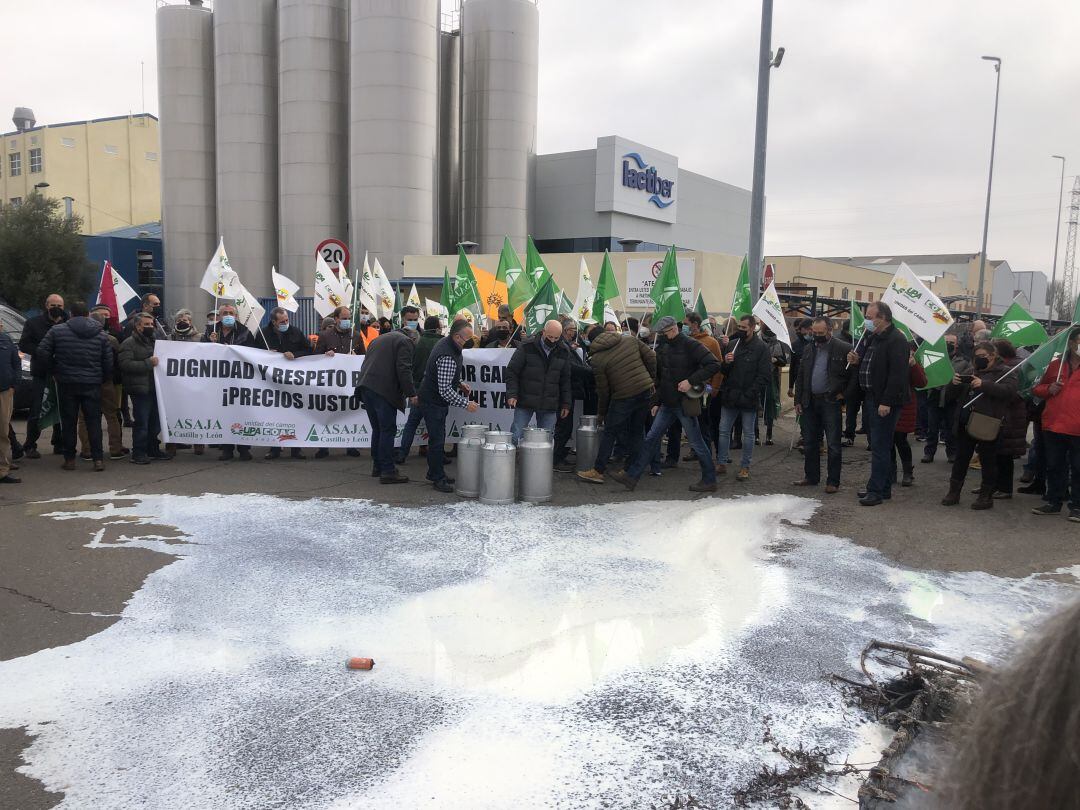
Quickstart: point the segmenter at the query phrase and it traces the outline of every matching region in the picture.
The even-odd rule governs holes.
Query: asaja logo
[[[923,366],[928,367],[933,365],[945,359],[946,354],[929,350],[924,350],[922,354]]]
[[[554,309],[552,306],[545,304],[537,304],[532,307],[532,311],[538,324],[546,324],[547,320]]]
[[[182,430],[222,430],[222,426],[219,420],[212,418],[205,419],[201,418],[179,418],[170,423],[170,427],[173,431]]]
[[[318,432],[314,424],[309,430],[305,440],[310,441],[318,441],[319,439]]]
[[[1035,325],[1034,320],[1014,320],[1006,321],[1003,326],[1003,332],[1007,335],[1013,335]]]

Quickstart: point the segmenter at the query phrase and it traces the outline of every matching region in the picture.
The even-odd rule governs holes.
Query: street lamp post
[[[1061,161],[1061,176],[1059,184],[1059,202],[1055,224],[1055,236],[1051,284],[1050,289],[1050,300],[1048,310],[1047,327],[1049,328],[1054,317],[1054,308],[1056,296],[1056,276],[1062,202],[1063,188],[1065,172],[1065,157],[1058,155],[1051,155],[1052,159],[1057,159]]]
[[[771,50],[771,37],[773,0],[762,0],[762,16],[759,51],[759,62],[752,195],[751,203],[750,236],[748,250],[748,264],[752,299],[756,299],[760,290],[763,247],[764,188],[766,162],[770,75],[771,68],[780,66],[784,53],[784,48],[779,48],[774,56]]]
[[[981,319],[984,303],[984,285],[987,242],[994,160],[996,144],[996,129],[998,113],[998,103],[1000,87],[1000,73],[1002,60],[994,56],[983,56],[982,59],[993,62],[996,75],[996,85],[991,148],[988,187],[984,218],[984,226],[980,259],[978,293],[976,320]]]

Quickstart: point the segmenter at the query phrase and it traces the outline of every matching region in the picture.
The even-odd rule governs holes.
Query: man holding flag
[[[1048,366],[1040,382],[1033,390],[1034,395],[1045,400],[1046,404],[1042,417],[1043,446],[1046,457],[1046,504],[1031,510],[1038,515],[1060,514],[1067,487],[1069,492],[1069,520],[1080,523],[1080,372],[1080,329],[1074,324],[1068,331],[1068,339],[1061,356]]]
[[[933,463],[940,440],[944,445],[948,463],[955,461],[956,449],[954,428],[960,388],[952,384],[953,376],[968,377],[973,373],[973,365],[958,353],[958,337],[952,333],[943,337],[944,352],[939,348],[929,347],[924,343],[917,352],[916,359],[926,372],[928,377],[927,400],[927,433],[921,463]]]

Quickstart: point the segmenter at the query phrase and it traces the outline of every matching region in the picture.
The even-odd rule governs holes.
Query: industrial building
[[[743,255],[749,222],[750,192],[682,169],[674,155],[615,136],[598,137],[595,150],[536,155],[539,15],[535,0],[218,0],[211,8],[200,0],[162,0],[157,11],[165,300],[168,309],[205,304],[198,284],[220,235],[224,237],[233,267],[256,296],[271,296],[269,269],[273,264],[309,294],[316,249],[329,239],[348,249],[327,253],[352,268],[368,253],[377,257],[392,279],[407,276],[405,258],[453,254],[460,242],[482,254],[497,254],[506,235],[522,254],[529,233],[544,252],[679,248]]]
[[[64,201],[68,212],[83,218],[83,233],[94,234],[160,220],[161,204],[158,119],[148,114],[128,115],[39,126],[31,109],[19,106],[13,116],[15,130],[4,134],[0,166],[0,205],[19,205],[32,192]]]

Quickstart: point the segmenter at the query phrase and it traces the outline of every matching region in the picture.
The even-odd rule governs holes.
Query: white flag
[[[316,254],[315,282],[313,290],[314,300],[314,306],[318,314],[323,317],[329,317],[338,306],[348,305],[348,300],[344,290],[338,278],[330,269],[320,253]]]
[[[374,285],[373,291],[379,310],[376,317],[392,318],[394,314],[395,292],[377,257],[374,261],[373,271]]]
[[[573,316],[580,324],[591,324],[596,322],[592,309],[596,295],[589,271],[584,256],[580,256],[579,285]]]
[[[124,304],[134,298],[139,298],[139,295],[110,264],[111,275],[116,302],[121,312],[126,315]]]
[[[935,343],[940,340],[955,320],[940,299],[931,292],[922,281],[918,279],[906,263],[901,263],[889,285],[879,300],[892,308],[894,321],[900,321],[912,331],[930,343]]]
[[[272,267],[271,273],[273,285],[279,306],[291,312],[298,311],[299,304],[295,297],[300,288],[296,283],[276,271],[276,267]]]
[[[604,319],[604,324],[610,322],[620,324],[619,318],[614,310],[609,305],[605,304]],[[621,324],[620,326],[620,332],[621,330]]]
[[[753,307],[752,314],[756,317],[775,334],[778,340],[791,348],[790,334],[776,290],[775,283],[771,282]]]
[[[260,325],[266,310],[259,304],[258,299],[249,292],[241,282],[237,281],[238,288],[234,303],[237,310],[237,320],[249,329],[253,334],[259,331]]]
[[[424,309],[428,316],[435,316],[439,317],[442,326],[445,327],[449,321],[449,314],[446,308],[440,302],[429,299],[425,299],[425,305]]]
[[[373,272],[368,261],[368,256],[366,252],[360,278],[358,294],[358,302],[359,306],[367,310],[373,318],[377,318],[378,316],[375,292],[376,285]],[[358,319],[358,313],[353,313],[354,320]]]
[[[420,297],[419,297],[415,283],[412,286],[405,304],[413,306],[419,309],[421,313],[421,317],[424,317],[425,311],[424,307],[422,306]]]
[[[225,250],[224,242],[222,237],[217,248],[208,265],[201,282],[200,287],[216,298],[236,298],[242,286],[232,268]]]

